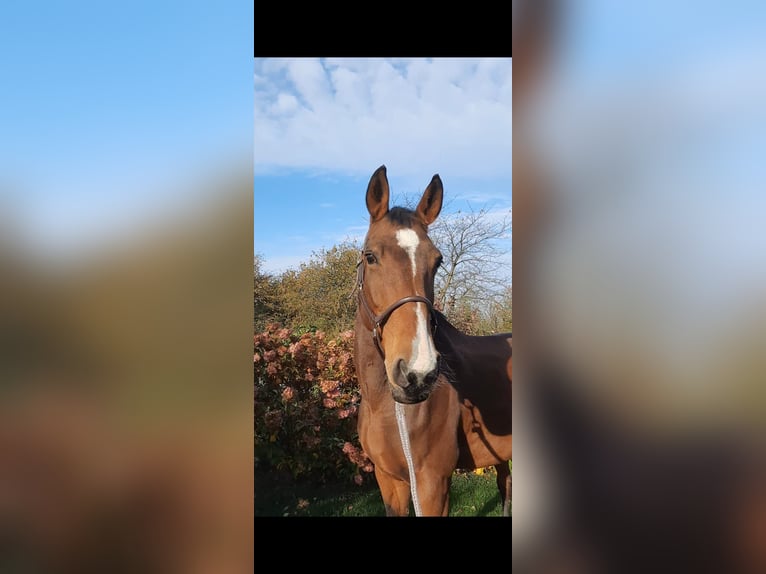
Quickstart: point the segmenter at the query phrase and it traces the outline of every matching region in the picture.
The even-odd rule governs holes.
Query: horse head
[[[415,210],[396,207],[389,209],[389,187],[385,166],[381,166],[371,176],[366,195],[366,204],[371,219],[358,267],[358,291],[360,312],[384,361],[387,379],[395,401],[408,404],[421,402],[427,399],[439,375],[439,355],[434,343],[435,314],[433,308],[435,274],[443,257],[427,235],[428,227],[437,217],[442,207],[443,187],[439,175],[434,175]]]

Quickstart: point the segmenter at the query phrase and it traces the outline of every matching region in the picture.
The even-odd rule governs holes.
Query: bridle
[[[417,295],[406,296],[396,301],[379,314],[375,314],[365,298],[364,291],[364,272],[366,264],[363,250],[359,260],[356,265],[357,269],[357,281],[355,287],[360,306],[366,313],[372,325],[371,332],[373,340],[378,351],[382,358],[386,358],[380,340],[383,327],[392,313],[400,307],[408,303],[422,303],[427,306],[431,317],[431,324],[432,336],[435,334],[437,326],[437,316],[432,302],[428,298]]]

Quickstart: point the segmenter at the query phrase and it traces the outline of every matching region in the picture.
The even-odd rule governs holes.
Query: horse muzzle
[[[393,397],[395,401],[406,404],[414,404],[425,401],[430,395],[439,376],[439,364],[437,360],[435,369],[424,372],[410,370],[404,360],[400,359],[396,363],[394,369],[393,377],[390,377]]]

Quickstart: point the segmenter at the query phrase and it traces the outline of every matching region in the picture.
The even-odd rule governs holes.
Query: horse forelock
[[[411,228],[420,222],[415,212],[409,209],[401,207],[394,207],[386,214],[386,219],[391,223],[398,227]]]

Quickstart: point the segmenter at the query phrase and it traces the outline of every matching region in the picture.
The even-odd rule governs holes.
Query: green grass
[[[330,517],[353,516],[385,516],[385,511],[376,483],[362,487],[346,484],[325,485],[280,483],[266,475],[256,472],[254,504],[256,516],[315,516]],[[450,494],[450,516],[503,516],[494,473],[487,472],[483,475],[469,474],[454,474]]]

